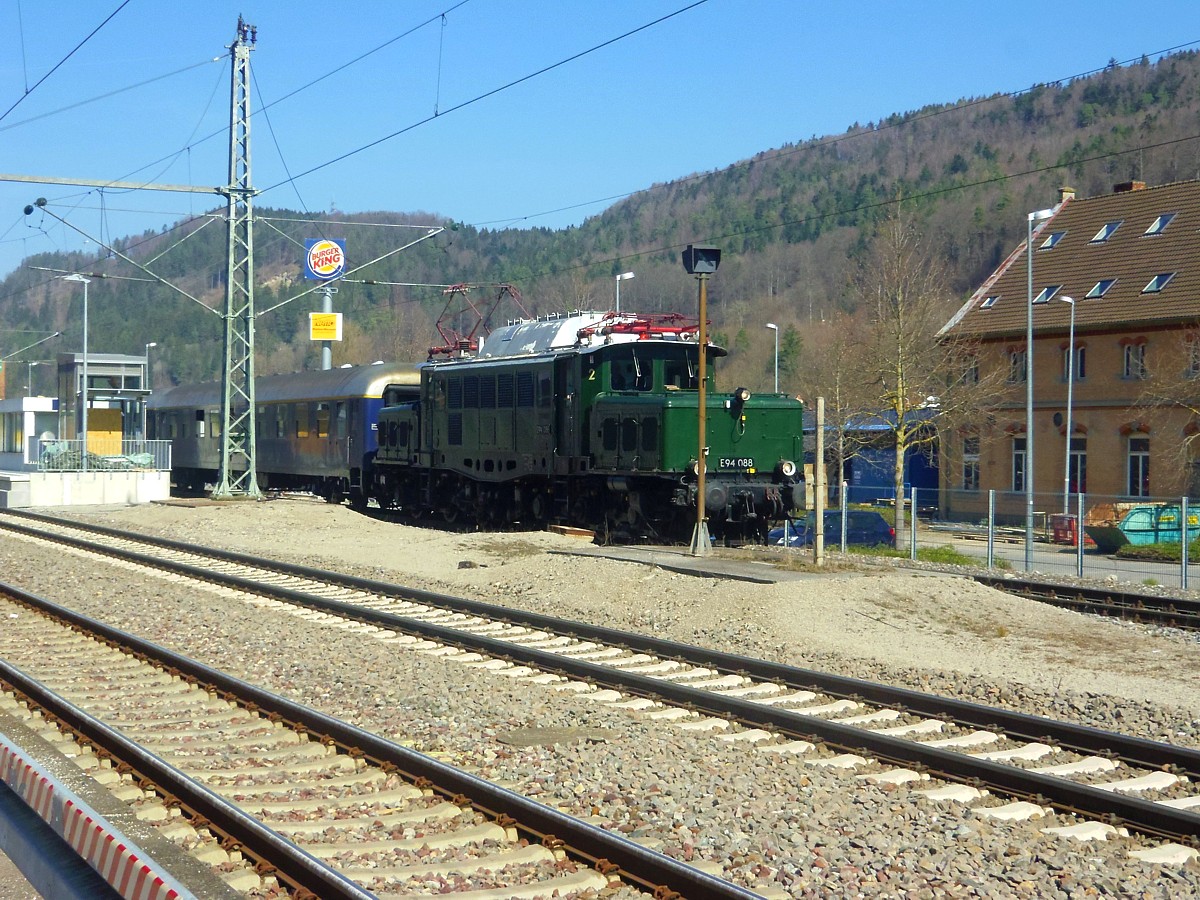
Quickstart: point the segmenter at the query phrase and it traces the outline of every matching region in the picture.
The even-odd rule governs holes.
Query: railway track
[[[14,695],[0,698],[0,712],[55,724],[54,742],[79,741],[69,754],[133,806],[138,819],[161,824],[164,834],[218,871],[232,892],[362,900],[380,894],[416,895],[486,889],[514,897],[611,890],[623,881],[630,897],[641,891],[662,896],[749,898],[750,892],[461,771],[23,591],[0,587],[0,614],[8,623],[0,635],[0,680]]]
[[[1193,856],[1200,836],[1200,796],[1193,785],[1200,776],[1200,752],[1119,734],[653,638],[325,572],[139,536],[136,542],[104,528],[90,531],[142,548],[118,550],[60,534],[55,539],[96,552],[115,553],[131,563],[175,571],[270,597],[259,603],[282,603],[398,632],[392,643],[424,649],[468,665],[532,679],[550,688],[577,690],[594,699],[672,727],[720,732],[722,739],[753,745],[758,752],[798,754],[814,765],[845,768],[874,783],[930,782],[923,792],[933,801],[968,803],[978,815],[1000,819],[1036,815],[1049,808],[1090,819],[1064,827],[1072,836],[1125,827],[1165,840],[1134,852],[1150,860],[1181,861]],[[9,525],[30,534],[39,529]],[[88,531],[72,524],[62,530]]]
[[[1132,621],[1190,630],[1200,630],[1200,600],[1178,597],[1164,597],[1141,592],[1121,590],[1115,586],[1093,587],[1057,584],[1047,581],[1007,577],[973,576],[976,581],[1007,592],[1071,610]]]

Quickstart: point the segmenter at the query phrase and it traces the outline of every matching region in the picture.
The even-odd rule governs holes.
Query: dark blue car
[[[848,545],[879,546],[893,546],[895,534],[894,529],[879,513],[868,510],[849,510],[847,514],[846,540]],[[786,546],[799,547],[811,546],[815,533],[815,512],[809,511],[803,519],[795,520],[788,525]],[[840,545],[842,524],[840,509],[824,512],[824,539],[826,546]],[[785,528],[779,527],[768,532],[768,545],[785,547]]]

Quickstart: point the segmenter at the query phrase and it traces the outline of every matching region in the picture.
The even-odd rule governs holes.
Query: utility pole
[[[250,112],[249,55],[257,39],[256,27],[248,24],[239,16],[235,42],[230,46],[232,63],[229,162],[229,180],[222,192],[227,198],[227,268],[224,322],[224,364],[221,415],[221,446],[218,481],[212,496],[220,498],[239,496],[257,498],[261,496],[256,477],[256,447],[254,345],[253,223],[250,144]]]

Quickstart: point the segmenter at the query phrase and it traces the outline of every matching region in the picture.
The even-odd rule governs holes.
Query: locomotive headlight
[[[797,467],[795,462],[790,460],[780,460],[776,467],[779,474],[787,478],[791,478],[795,476],[797,471]]]
[[[748,388],[740,387],[734,391],[733,397],[736,403],[743,404],[750,400],[751,394]]]

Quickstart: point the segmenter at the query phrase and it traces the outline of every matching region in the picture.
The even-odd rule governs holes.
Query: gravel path
[[[58,552],[0,535],[3,579],[57,599],[353,722],[484,774],[571,813],[600,813],[616,827],[678,857],[717,865],[741,883],[777,896],[1200,896],[1200,862],[1169,870],[1128,858],[1131,838],[1079,844],[1040,833],[1058,817],[1004,826],[988,824],[963,807],[922,802],[905,787],[861,787],[852,777],[622,715],[582,698],[489,678],[458,665],[306,625],[298,618],[162,582],[130,589]],[[584,619],[784,661],[1063,718],[1200,747],[1199,642],[1178,633],[1101,621],[1010,597],[960,578],[887,568],[813,576],[774,585],[700,579],[629,563],[547,553],[580,547],[575,539],[548,534],[458,535],[379,522],[324,504],[280,501],[195,507],[156,506],[75,511],[88,520]],[[569,739],[547,744],[543,729],[565,729]]]

